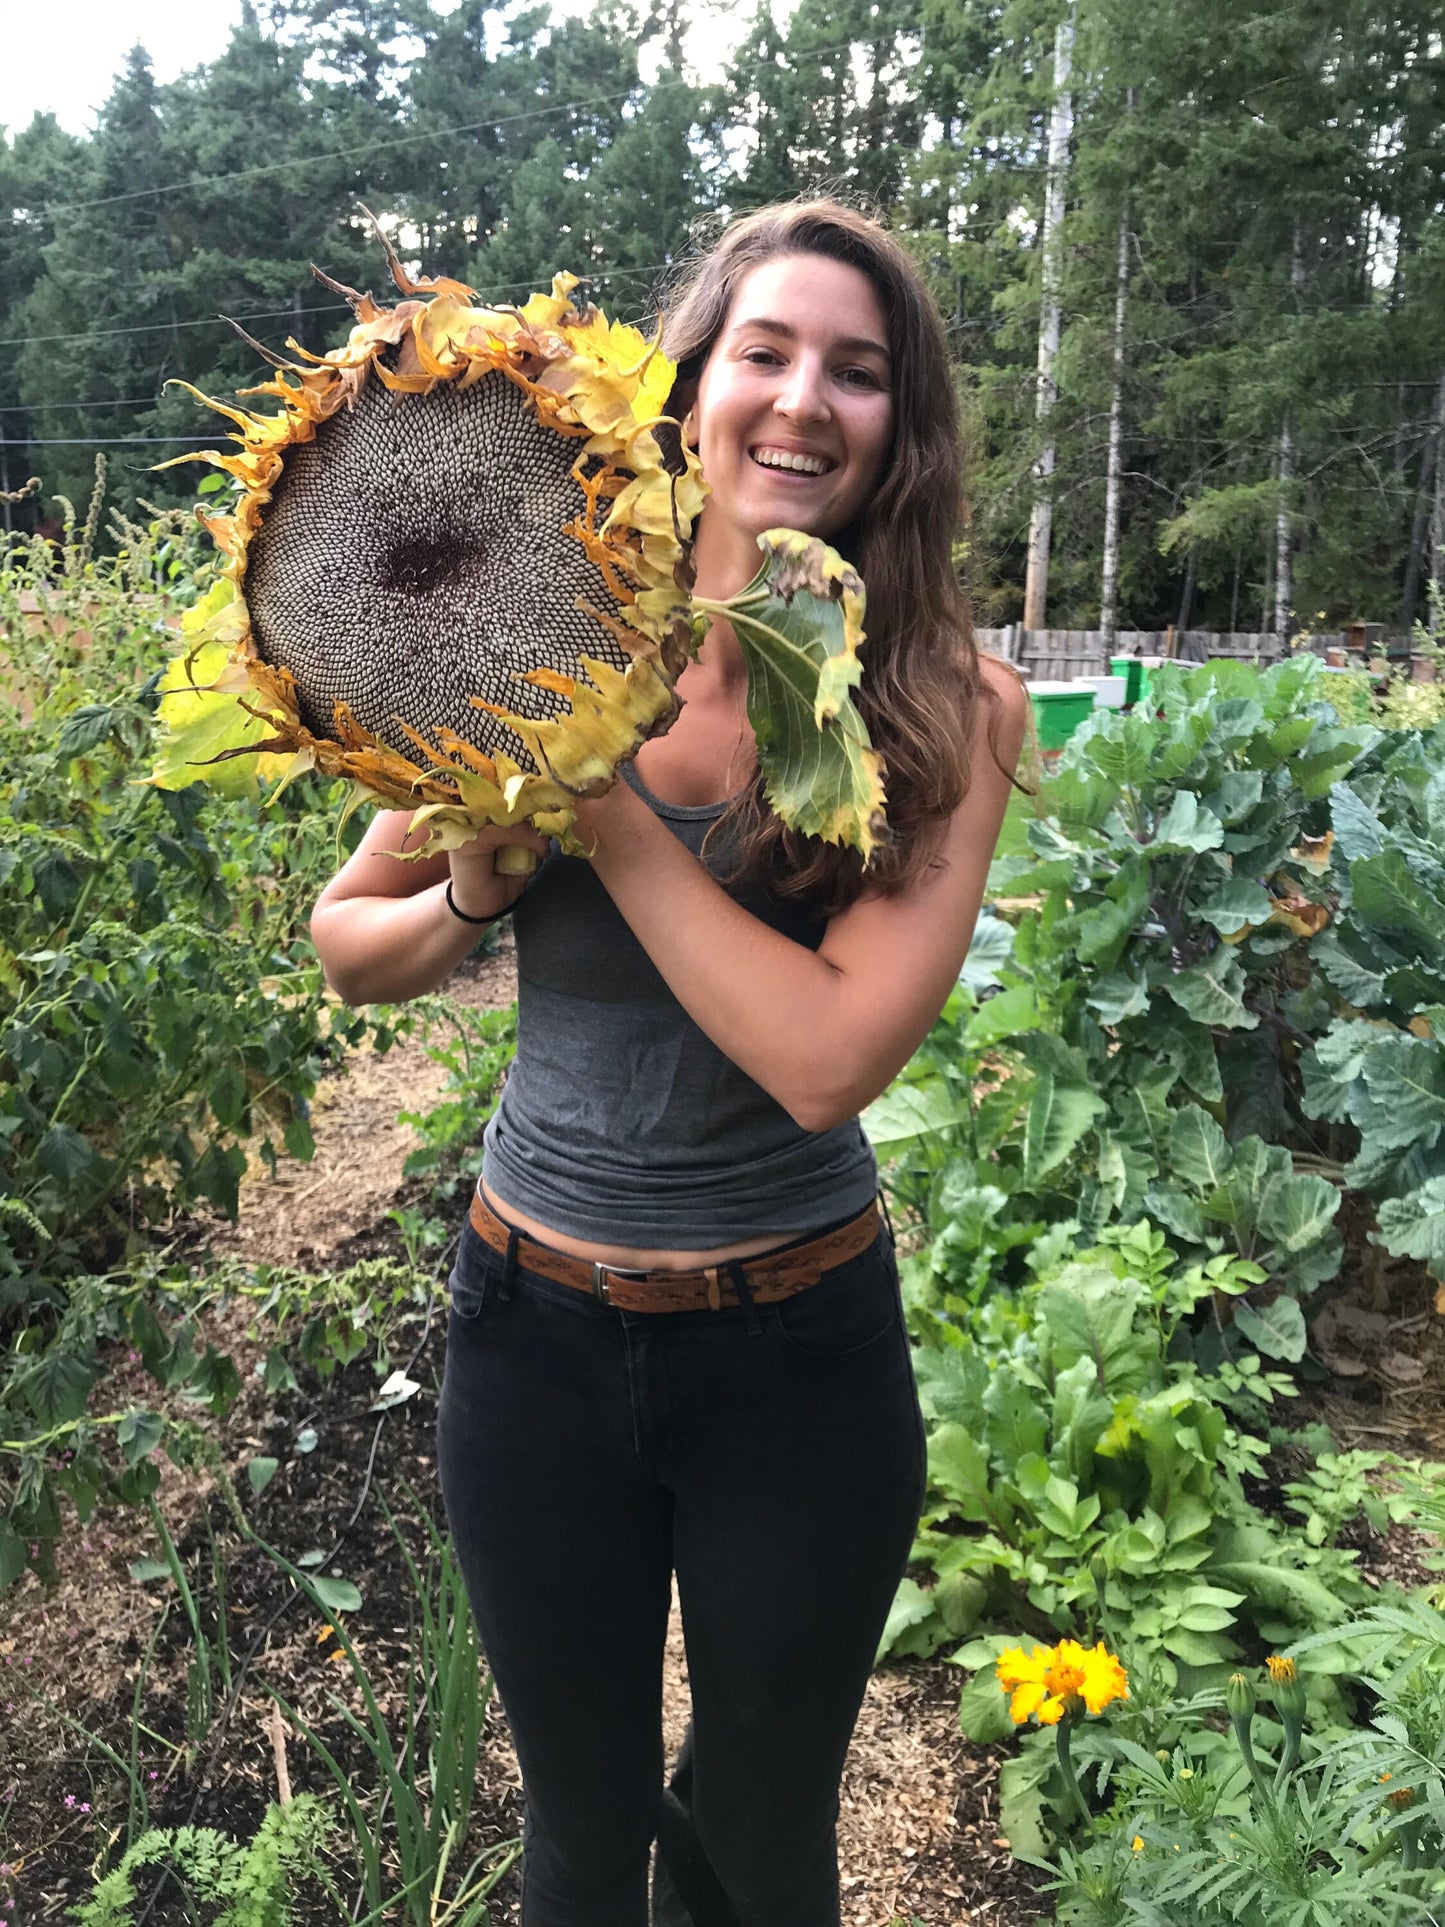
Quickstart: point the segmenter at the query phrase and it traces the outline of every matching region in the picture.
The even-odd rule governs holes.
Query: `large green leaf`
[[[1303,1312],[1294,1298],[1282,1294],[1268,1307],[1258,1309],[1242,1299],[1234,1306],[1234,1320],[1240,1331],[1263,1353],[1295,1364],[1304,1357],[1307,1339]]]
[[[984,1050],[1011,1036],[1036,1029],[1041,1021],[1035,988],[1031,983],[1015,984],[984,1001],[971,1015],[964,1029],[965,1042],[972,1050]]]
[[[1445,904],[1419,881],[1404,851],[1392,845],[1375,856],[1358,859],[1351,866],[1354,913],[1381,927],[1408,935],[1429,954],[1437,958],[1445,947]]]
[[[1251,1600],[1273,1610],[1281,1610],[1306,1623],[1330,1625],[1345,1617],[1348,1609],[1323,1582],[1311,1572],[1264,1561],[1241,1560],[1215,1564],[1211,1569],[1214,1576],[1238,1588]]]
[[[1109,971],[1116,965],[1136,922],[1136,911],[1132,904],[1106,901],[1082,911],[1077,953],[1081,962]]]
[[[1346,863],[1380,854],[1387,846],[1388,838],[1384,823],[1347,782],[1335,783],[1330,793],[1331,822],[1335,833],[1334,853]]]
[[[999,980],[999,972],[1012,955],[1015,942],[1014,927],[1004,919],[986,911],[978,918],[959,980],[971,990],[977,991],[993,987]]]
[[[906,1577],[901,1580],[875,1655],[875,1665],[894,1649],[910,1630],[923,1625],[934,1617],[933,1599],[913,1578]]]
[[[1096,978],[1084,1001],[1103,1025],[1117,1025],[1129,1017],[1143,1015],[1149,1008],[1149,988],[1143,980],[1123,968],[1104,973]]]
[[[968,1118],[967,1106],[941,1079],[935,1078],[916,1083],[896,1083],[865,1109],[861,1122],[877,1157],[886,1161],[914,1144],[948,1133]]]
[[[766,560],[751,584],[726,602],[693,601],[703,618],[730,621],[748,671],[747,713],[755,736],[767,801],[784,822],[799,833],[857,847],[866,858],[885,832],[883,771],[851,696],[862,676],[863,584],[854,571],[825,543],[790,530],[772,529],[757,538]]]
[[[1310,956],[1328,981],[1350,1004],[1363,1009],[1382,1001],[1384,996],[1384,976],[1373,957],[1367,960],[1357,955],[1355,950],[1364,948],[1363,935],[1333,924],[1311,940]]]
[[[1046,1346],[1056,1374],[1063,1373],[1082,1360],[1089,1362],[1099,1388],[1114,1396],[1139,1388],[1148,1373],[1154,1353],[1150,1339],[1133,1332],[1133,1319],[1143,1297],[1138,1281],[1119,1278],[1106,1267],[1081,1263],[1070,1264],[1039,1291],[1038,1336]]]
[[[1367,1096],[1363,1070],[1368,1055],[1384,1034],[1377,1026],[1358,1020],[1336,1020],[1302,1057],[1303,1094],[1302,1107],[1307,1116],[1337,1122],[1352,1118]]]
[[[988,1456],[984,1449],[964,1426],[950,1422],[939,1427],[928,1439],[928,1471],[931,1482],[965,1519],[977,1522],[990,1518],[989,1498],[991,1478]]]
[[[1060,1079],[1049,1069],[1041,1069],[1038,1075],[1025,1124],[1024,1161],[1025,1182],[1033,1184],[1068,1157],[1097,1117],[1106,1109],[1105,1099],[1090,1085]]]
[[[1087,739],[1081,752],[1108,781],[1119,787],[1137,788],[1148,774],[1157,743],[1157,736],[1152,722],[1146,716],[1117,714]]]
[[[1210,811],[1201,807],[1195,793],[1181,789],[1174,797],[1167,811],[1157,826],[1152,848],[1161,854],[1168,851],[1199,852],[1219,847],[1223,840],[1223,824]]]
[[[1212,1116],[1197,1105],[1189,1104],[1180,1107],[1175,1114],[1171,1131],[1170,1156],[1174,1174],[1182,1178],[1198,1192],[1209,1192],[1223,1184],[1233,1162],[1233,1155],[1224,1132]]]
[[[1207,792],[1201,799],[1205,806],[1228,827],[1238,825],[1258,804],[1262,795],[1264,776],[1261,770],[1228,770],[1221,775],[1215,788]]]
[[[1027,1456],[1044,1454],[1047,1445],[1048,1424],[1036,1390],[1021,1379],[1007,1360],[991,1371],[982,1406],[987,1416],[986,1437],[991,1452],[1003,1465],[1014,1466]]]
[[[1258,1017],[1243,1004],[1243,973],[1238,958],[1231,955],[1222,962],[1217,952],[1210,961],[1164,977],[1162,986],[1170,997],[1189,1015],[1201,1024],[1229,1028],[1252,1029],[1258,1026]]]
[[[1433,1177],[1418,1189],[1405,1196],[1380,1201],[1376,1207],[1380,1243],[1391,1253],[1423,1260],[1437,1276],[1445,1276],[1445,1177]]]
[[[1271,1180],[1260,1195],[1258,1210],[1258,1227],[1282,1252],[1294,1254],[1318,1242],[1331,1225],[1339,1209],[1340,1192],[1324,1179],[1312,1174],[1297,1174]]]
[[[1200,920],[1210,924],[1224,935],[1233,935],[1247,924],[1263,924],[1275,908],[1273,899],[1257,880],[1247,877],[1234,877],[1195,908],[1194,915]]]
[[[1150,775],[1152,783],[1161,785],[1178,781],[1197,760],[1201,752],[1210,741],[1212,724],[1209,703],[1196,705],[1184,714],[1172,714],[1168,720],[1168,733],[1154,754]]]
[[[1404,1150],[1419,1142],[1432,1142],[1445,1124],[1445,1049],[1435,1040],[1419,1039],[1407,1032],[1373,1028],[1373,1038],[1361,1065],[1366,1094],[1365,1102],[1356,1104],[1354,1119],[1366,1140],[1379,1148]]]

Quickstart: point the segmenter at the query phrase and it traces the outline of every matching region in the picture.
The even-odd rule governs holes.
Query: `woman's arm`
[[[321,893],[312,915],[310,930],[328,982],[345,1003],[402,1002],[439,987],[477,943],[481,930],[452,913],[444,897],[450,878],[454,903],[466,916],[487,917],[508,907],[525,887],[525,878],[495,875],[492,856],[503,844],[519,844],[545,855],[548,840],[529,828],[483,830],[469,845],[448,855],[403,862],[397,857],[406,847],[410,812],[382,811],[373,819],[356,851]]]
[[[987,744],[992,704],[978,702],[969,791],[946,828],[936,859],[916,884],[898,898],[865,897],[832,919],[817,953],[771,929],[734,902],[626,784],[578,808],[579,835],[595,841],[593,864],[610,895],[681,1004],[718,1047],[781,1104],[805,1130],[822,1131],[857,1113],[886,1087],[925,1037],[963,966],[1011,788]],[[1000,696],[996,735],[999,758],[1013,772],[1021,751],[1029,698],[1012,672],[985,662],[985,674]]]

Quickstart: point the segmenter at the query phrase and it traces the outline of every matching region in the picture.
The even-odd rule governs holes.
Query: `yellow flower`
[[[1143,1851],[1145,1846],[1145,1842],[1141,1836],[1135,1835],[1131,1843],[1132,1851],[1137,1854]]]
[[[1294,1685],[1298,1677],[1295,1663],[1292,1659],[1271,1655],[1265,1660],[1271,1682],[1276,1686]]]
[[[1092,1713],[1100,1713],[1114,1700],[1128,1697],[1127,1673],[1118,1659],[1101,1643],[1088,1650],[1074,1640],[1064,1640],[1051,1649],[1036,1645],[1029,1655],[1020,1647],[1006,1649],[995,1664],[1000,1689],[1010,1695],[1010,1717],[1017,1726],[1035,1718],[1040,1725],[1057,1725],[1069,1711],[1068,1701],[1075,1698]]]

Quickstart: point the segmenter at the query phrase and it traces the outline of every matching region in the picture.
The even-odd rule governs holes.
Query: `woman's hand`
[[[920,1044],[948,995],[967,953],[1010,792],[1009,778],[994,760],[988,741],[989,704],[979,703],[968,795],[940,832],[934,861],[908,890],[892,898],[866,894],[832,919],[816,952],[772,929],[731,898],[627,785],[578,809],[580,839],[593,845],[592,861],[603,885],[677,999],[719,1049],[774,1097],[804,1130],[823,1131],[857,1113],[883,1090]],[[1026,727],[1029,700],[1013,671],[986,662],[984,670],[1001,700],[998,755],[1010,771],[1016,768]]]
[[[490,826],[478,832],[470,842],[448,853],[453,902],[466,916],[487,917],[513,903],[525,887],[530,871],[498,874],[495,862],[497,852],[505,848],[529,851],[537,861],[548,853],[549,841],[527,823],[508,828]]]
[[[506,910],[526,886],[527,877],[495,874],[495,852],[516,845],[541,857],[548,841],[528,825],[486,829],[451,854],[407,860],[409,812],[382,811],[374,818],[357,850],[321,894],[311,919],[311,934],[329,984],[349,1005],[403,1001],[436,989],[476,945],[480,934],[475,922]],[[456,912],[445,901],[449,883]]]

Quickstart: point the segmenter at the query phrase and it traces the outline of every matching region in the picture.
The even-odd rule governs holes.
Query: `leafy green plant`
[[[491,1695],[491,1679],[483,1679],[475,1625],[449,1541],[422,1507],[416,1507],[426,1526],[429,1553],[424,1567],[418,1564],[394,1517],[390,1523],[406,1564],[416,1616],[411,1639],[413,1657],[398,1738],[383,1713],[363,1660],[339,1615],[347,1608],[332,1583],[307,1573],[256,1539],[322,1615],[329,1620],[364,1704],[364,1719],[333,1694],[332,1705],[372,1760],[382,1795],[376,1809],[364,1804],[349,1773],[312,1727],[276,1693],[277,1703],[319,1756],[336,1788],[357,1847],[366,1902],[374,1914],[395,1900],[416,1927],[472,1927],[488,1919],[487,1898],[521,1851],[518,1842],[504,1842],[478,1852],[457,1876],[451,1864],[466,1848],[481,1731]],[[391,1865],[400,1869],[401,1891],[390,1893]]]
[[[1023,1820],[1042,1844],[1026,1856],[1051,1867],[1060,1921],[1091,1927],[1185,1919],[1205,1927],[1229,1921],[1248,1927],[1341,1927],[1358,1920],[1385,1927],[1435,1920],[1445,1888],[1445,1692],[1438,1665],[1445,1648],[1445,1617],[1419,1597],[1374,1612],[1300,1644],[1299,1654],[1329,1646],[1345,1658],[1348,1698],[1315,1699],[1294,1658],[1271,1658],[1262,1687],[1248,1674],[1235,1674],[1224,1691],[1155,1702],[1146,1712],[1153,1746],[1125,1730],[1141,1709],[1087,1735],[1095,1791],[1107,1803],[1097,1817],[1086,1811],[1080,1839],[1064,1840],[1071,1817],[1043,1790]],[[1051,1847],[1044,1827],[1049,1813],[1063,1815]],[[1365,1703],[1363,1717],[1349,1715],[1349,1700]]]
[[[304,930],[306,911],[337,857],[333,837],[314,812],[247,794],[160,793],[147,785],[157,666],[172,648],[167,631],[201,587],[182,516],[158,514],[149,524],[117,526],[118,552],[98,559],[99,485],[83,528],[68,509],[66,543],[12,546],[0,568],[0,1270],[0,1589],[16,1576],[33,1544],[40,1564],[57,1528],[56,1491],[64,1485],[84,1512],[97,1495],[144,1498],[145,1454],[128,1455],[153,1415],[104,1414],[87,1427],[87,1405],[107,1342],[132,1342],[160,1382],[222,1411],[240,1385],[229,1358],[193,1344],[186,1320],[168,1341],[128,1266],[152,1224],[201,1201],[233,1214],[249,1148],[267,1160],[312,1154],[308,1102],[322,1068],[369,1031],[384,1050],[395,1025],[343,1011],[328,996]],[[125,1450],[122,1463],[98,1450],[109,1437]]]
[[[914,1358],[929,1438],[930,1495],[914,1550],[934,1582],[904,1581],[884,1649],[924,1653],[987,1624],[1023,1624],[1050,1638],[1092,1620],[1099,1592],[1113,1624],[1127,1629],[1131,1650],[1173,1684],[1207,1678],[1240,1655],[1240,1637],[1276,1645],[1337,1619],[1368,1594],[1350,1553],[1255,1509],[1243,1482],[1260,1474],[1270,1448],[1256,1428],[1294,1384],[1250,1353],[1213,1370],[1201,1365],[1199,1337],[1258,1275],[1246,1262],[1225,1257],[1186,1267],[1174,1259],[1161,1232],[1144,1222],[1111,1229],[1097,1245],[1064,1257],[1055,1244],[1036,1252],[1034,1278],[1016,1292],[996,1291],[976,1302],[965,1320],[937,1310],[933,1280],[921,1266],[911,1270],[905,1289],[913,1327],[926,1335]],[[982,1702],[965,1695],[964,1724],[979,1739],[998,1736],[998,1709],[986,1693]]]
[[[131,1927],[137,1898],[136,1875],[159,1867],[187,1899],[189,1917],[215,1927],[288,1927],[299,1918],[294,1905],[306,1883],[315,1882],[326,1891],[340,1912],[346,1911],[322,1855],[335,1823],[324,1802],[303,1793],[283,1805],[269,1805],[253,1839],[241,1844],[212,1829],[190,1826],[148,1831],[126,1851],[117,1867],[99,1881],[90,1897],[69,1912],[80,1927]]]
[[[1389,1252],[1421,1259],[1445,1278],[1445,1072],[1445,971],[1441,962],[1445,923],[1445,865],[1440,854],[1445,815],[1445,724],[1431,731],[1392,739],[1368,759],[1350,783],[1332,789],[1329,883],[1341,914],[1312,950],[1318,969],[1331,991],[1328,1019],[1301,1060],[1303,1111],[1326,1125],[1340,1143],[1342,1180],[1372,1200],[1380,1242]]]
[[[421,1141],[404,1162],[404,1176],[427,1178],[433,1199],[444,1200],[473,1187],[482,1167],[482,1134],[499,1101],[501,1085],[516,1052],[516,1007],[482,1011],[447,998],[427,999],[420,1017],[427,1031],[427,1054],[448,1072],[438,1102],[425,1113],[401,1112],[400,1121],[413,1127]],[[432,1042],[433,1033],[444,1027],[448,1034]]]
[[[1024,1255],[1045,1231],[1068,1225],[1087,1244],[1108,1225],[1146,1215],[1191,1259],[1237,1256],[1261,1272],[1218,1331],[1220,1355],[1244,1345],[1293,1362],[1304,1350],[1303,1320],[1281,1300],[1307,1295],[1340,1264],[1338,1162],[1305,1112],[1299,1057],[1332,1016],[1334,996],[1310,962],[1335,909],[1327,884],[1329,794],[1383,739],[1373,727],[1341,728],[1322,691],[1323,671],[1309,656],[1261,672],[1234,662],[1161,670],[1156,685],[1159,715],[1100,711],[1073,736],[1027,832],[1030,853],[996,860],[988,890],[1001,914],[981,920],[966,971],[923,1049],[865,1119],[900,1205],[934,1232],[934,1267],[968,1298],[985,1278],[1017,1280]]]
[[[176,1206],[203,1199],[234,1213],[245,1138],[265,1156],[311,1154],[306,1105],[320,1067],[368,1025],[330,1005],[303,927],[309,906],[337,858],[333,836],[316,814],[286,797],[268,807],[240,781],[231,795],[157,791],[147,783],[159,667],[179,642],[169,632],[200,588],[167,517],[133,530],[117,555],[98,561],[92,554],[98,497],[86,527],[55,556],[47,543],[11,550],[0,572],[0,762],[0,1174],[8,1205],[0,1217],[0,1324],[66,1274],[110,1259],[123,1238]]]

